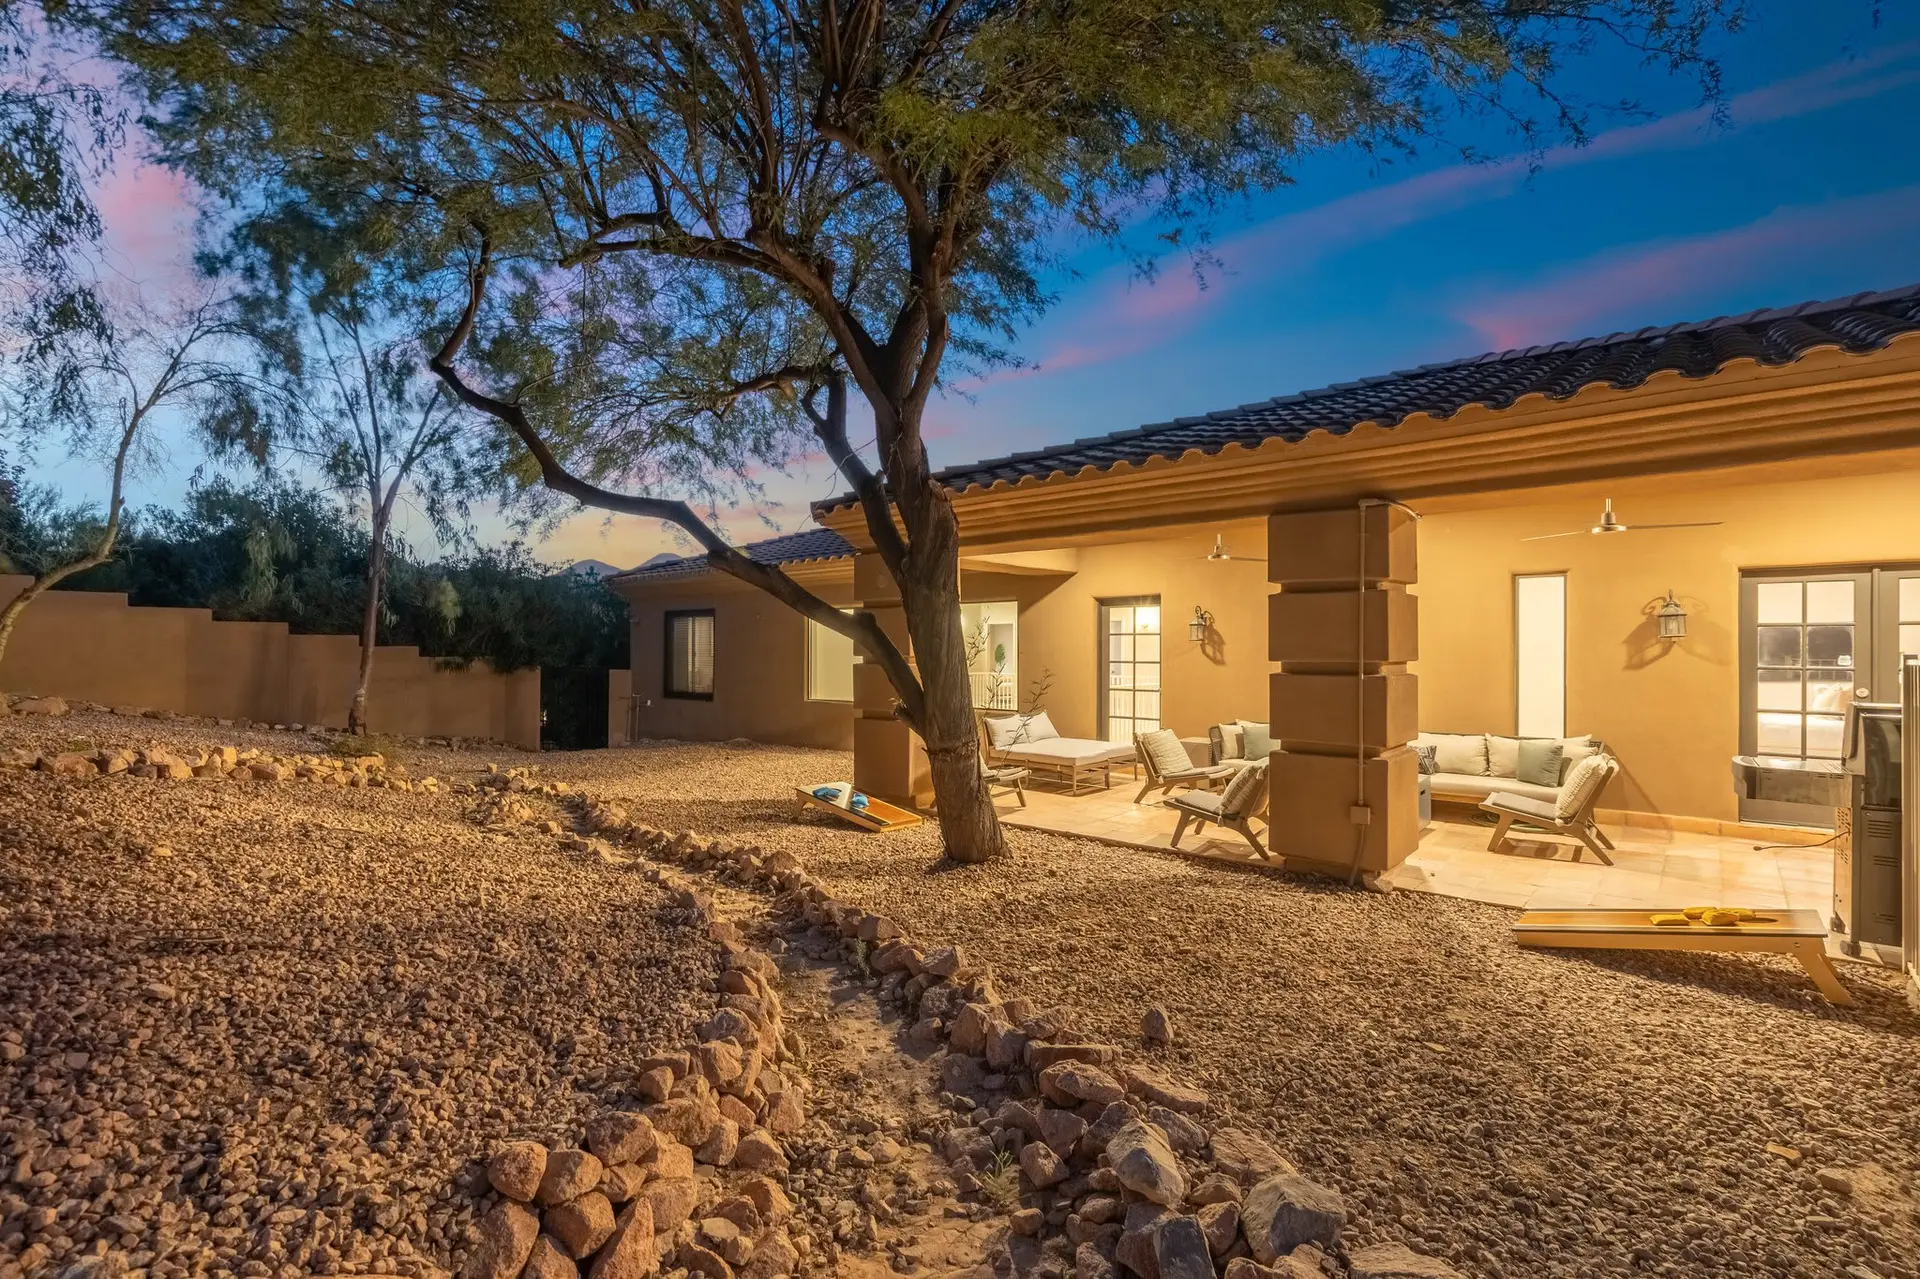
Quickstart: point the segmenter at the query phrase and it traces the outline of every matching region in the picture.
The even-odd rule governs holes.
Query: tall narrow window
[[[1161,613],[1159,596],[1101,601],[1100,608],[1100,639],[1104,655],[1101,720],[1104,739],[1117,743],[1131,742],[1135,735],[1161,727]]]
[[[961,606],[963,639],[966,647],[973,704],[976,709],[1015,710],[1018,696],[1017,671],[1017,603],[1010,601],[965,604]]]
[[[712,609],[670,611],[665,614],[665,662],[664,695],[673,698],[711,700],[714,692],[714,613]]]
[[[1566,663],[1566,578],[1564,574],[1515,576],[1516,734],[1525,737],[1565,737]]]
[[[851,702],[853,698],[854,642],[850,636],[843,635],[809,618],[806,622],[807,634],[807,698],[814,701]]]

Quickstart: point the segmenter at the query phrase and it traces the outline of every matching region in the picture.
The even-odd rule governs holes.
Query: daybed
[[[985,718],[984,724],[989,765],[1000,766],[1013,764],[1052,773],[1068,783],[1071,793],[1077,794],[1082,780],[1099,773],[1104,787],[1111,787],[1111,770],[1117,764],[1134,764],[1137,752],[1132,742],[1121,744],[1101,740],[1062,737],[1044,711],[1031,714]]]

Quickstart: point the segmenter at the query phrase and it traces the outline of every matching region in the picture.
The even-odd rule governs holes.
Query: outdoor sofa
[[[1130,741],[1124,744],[1095,739],[1072,738],[1061,736],[1044,710],[1032,714],[984,718],[988,763],[994,767],[1016,765],[1051,774],[1068,783],[1070,793],[1078,794],[1082,780],[1099,774],[1105,787],[1112,786],[1111,771],[1116,764],[1133,764],[1136,760],[1136,746]]]
[[[1484,734],[1420,734],[1415,739],[1412,746],[1420,756],[1421,775],[1435,800],[1478,804],[1497,792],[1557,804],[1561,788],[1579,762],[1591,755],[1608,755],[1605,745],[1594,737],[1530,738]]]

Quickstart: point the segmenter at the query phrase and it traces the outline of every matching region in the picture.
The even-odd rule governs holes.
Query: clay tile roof
[[[854,554],[853,548],[839,534],[825,528],[814,528],[753,543],[739,548],[751,559],[761,563],[788,566],[800,563],[849,558]],[[705,554],[699,553],[640,567],[617,575],[609,580],[623,582],[655,582],[695,577],[710,571]]]
[[[1691,378],[1705,378],[1740,358],[1774,366],[1788,364],[1815,348],[1834,347],[1857,354],[1879,349],[1899,335],[1920,331],[1920,284],[1904,288],[1698,321],[1478,355],[1291,394],[1260,402],[945,469],[934,477],[953,492],[1164,459],[1177,459],[1190,452],[1217,454],[1232,444],[1251,448],[1274,438],[1295,442],[1319,430],[1341,437],[1365,422],[1391,428],[1417,413],[1445,419],[1474,404],[1506,409],[1528,394],[1564,400],[1586,387],[1605,384],[1624,391],[1640,386],[1656,373],[1673,370]],[[847,494],[820,505],[825,510],[852,502]]]

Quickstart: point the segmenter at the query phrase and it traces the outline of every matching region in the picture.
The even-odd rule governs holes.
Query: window
[[[1010,601],[965,604],[961,606],[963,639],[968,662],[973,706],[978,709],[1014,710],[1017,702],[1017,603]]]
[[[665,614],[665,656],[664,693],[665,697],[711,700],[714,692],[713,670],[714,611],[710,609],[670,611]]]
[[[808,618],[806,622],[806,696],[809,701],[851,702],[853,698],[853,668],[855,649],[852,638]]]
[[[1104,686],[1101,692],[1100,715],[1105,739],[1117,743],[1131,742],[1135,736],[1161,727],[1161,613],[1159,596],[1101,601],[1100,608],[1100,641],[1103,651]]]
[[[1564,574],[1515,576],[1516,734],[1525,737],[1565,737],[1566,629],[1566,578]]]
[[[1853,576],[1830,579],[1753,581],[1750,678],[1753,690],[1753,753],[1786,758],[1834,759],[1840,756],[1844,717],[1856,684],[1855,664],[1857,597],[1864,589]]]

